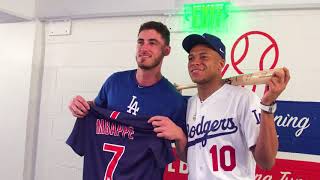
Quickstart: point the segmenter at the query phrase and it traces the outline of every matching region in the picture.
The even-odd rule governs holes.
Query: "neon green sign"
[[[190,4],[185,4],[184,7],[184,14],[183,18],[184,30],[202,32],[220,32],[227,31],[227,22],[229,15],[229,11],[231,3],[229,2],[212,2],[212,3]]]

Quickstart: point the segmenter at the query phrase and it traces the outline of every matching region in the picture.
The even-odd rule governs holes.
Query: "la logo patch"
[[[132,96],[132,99],[130,103],[127,107],[127,109],[128,107],[127,112],[131,114],[136,115],[136,114],[139,110],[138,103],[137,99],[136,101],[137,97],[136,96]]]

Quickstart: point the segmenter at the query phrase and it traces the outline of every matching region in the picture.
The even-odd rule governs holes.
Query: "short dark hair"
[[[139,33],[144,30],[154,30],[158,32],[162,37],[165,41],[165,44],[168,45],[170,44],[170,33],[167,27],[167,26],[160,22],[150,21],[145,23],[143,23],[140,27],[139,29]]]

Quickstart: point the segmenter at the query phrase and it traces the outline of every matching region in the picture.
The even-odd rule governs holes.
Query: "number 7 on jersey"
[[[106,168],[104,180],[113,180],[113,175],[116,168],[120,159],[122,156],[125,150],[125,146],[118,145],[114,144],[104,143],[103,147],[103,151],[115,153],[114,154],[112,158],[108,164],[107,168]]]

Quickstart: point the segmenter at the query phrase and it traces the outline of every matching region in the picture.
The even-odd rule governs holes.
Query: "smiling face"
[[[224,61],[220,55],[215,51],[205,45],[199,44],[200,45],[195,45],[190,51],[188,58],[189,59],[188,64],[188,68],[189,74],[193,82],[201,85],[202,84],[210,83],[210,82],[221,79],[221,71],[224,65]]]
[[[139,33],[137,42],[136,53],[136,61],[140,69],[148,70],[153,68],[160,67],[164,56],[167,56],[170,52],[170,46],[166,45],[164,40],[160,34],[156,31],[151,29],[149,30],[144,30]]]

